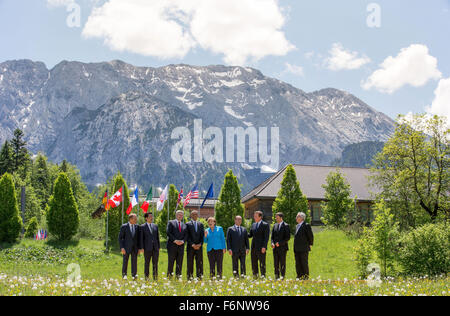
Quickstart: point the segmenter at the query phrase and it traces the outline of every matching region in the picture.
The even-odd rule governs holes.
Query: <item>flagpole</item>
[[[121,193],[122,201],[122,225],[124,224],[124,194],[125,194],[124,190],[124,186],[122,184],[122,195]]]
[[[105,207],[107,208],[106,210],[107,214],[106,221],[106,252],[108,252],[108,236],[109,238],[108,234],[109,226],[108,228],[109,224],[109,212],[108,208],[107,207],[109,206],[107,206],[109,202],[108,193],[108,189],[106,192],[107,201],[107,205]]]

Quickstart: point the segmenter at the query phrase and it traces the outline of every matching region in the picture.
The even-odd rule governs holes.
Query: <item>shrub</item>
[[[427,224],[403,235],[401,239],[401,247],[399,253],[399,260],[405,274],[412,275],[421,276],[425,275],[432,276],[443,274],[447,274],[450,270],[450,231],[448,224],[443,223],[439,224]]]
[[[15,242],[19,236],[22,228],[22,220],[19,215],[19,211],[15,191],[13,180],[11,174],[5,173],[0,179],[0,242]]]
[[[65,241],[71,240],[72,238],[77,232],[79,225],[79,215],[77,203],[76,203],[68,176],[64,173],[60,173],[55,182],[53,194],[50,198],[47,210],[47,221],[49,232],[54,235],[58,240]]]
[[[37,232],[38,228],[38,222],[35,216],[34,218],[31,218],[26,228],[26,231],[24,237],[27,238],[34,238]]]
[[[355,246],[354,251],[355,256],[354,256],[360,279],[366,279],[369,273],[367,268],[372,261],[374,256],[373,251],[371,247],[371,243],[369,233],[367,229],[365,229],[363,234],[361,238],[357,240],[357,245]]]

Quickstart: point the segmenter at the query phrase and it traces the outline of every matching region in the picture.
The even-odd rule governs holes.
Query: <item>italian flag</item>
[[[147,195],[145,202],[142,204],[141,208],[145,214],[146,213],[148,212],[149,205],[150,207],[150,203],[152,200],[153,196],[152,191],[152,187],[151,187]]]

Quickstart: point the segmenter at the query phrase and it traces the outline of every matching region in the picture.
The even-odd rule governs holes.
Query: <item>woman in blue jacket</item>
[[[207,252],[209,261],[210,269],[210,275],[212,279],[216,274],[216,266],[217,268],[217,275],[219,279],[222,277],[223,257],[226,251],[226,244],[224,235],[223,228],[219,226],[216,226],[216,222],[215,218],[211,217],[208,220],[209,228],[205,230],[205,236],[204,241],[207,245]]]

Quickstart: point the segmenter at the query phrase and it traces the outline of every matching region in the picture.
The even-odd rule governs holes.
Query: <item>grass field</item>
[[[353,258],[353,248],[356,241],[339,231],[315,229],[315,244],[310,256],[311,281],[303,282],[295,280],[295,264],[291,239],[287,262],[286,281],[273,281],[273,254],[270,248],[267,257],[267,280],[255,280],[251,278],[237,281],[232,278],[231,256],[225,254],[224,265],[224,280],[218,282],[209,280],[208,274],[209,266],[205,249],[204,266],[205,277],[203,281],[167,281],[167,249],[161,249],[159,264],[159,283],[148,283],[143,280],[143,255],[138,258],[138,272],[140,279],[136,282],[121,280],[121,255],[117,253],[104,254],[103,241],[81,240],[62,245],[49,242],[42,242],[31,240],[24,240],[17,244],[0,249],[0,295],[154,295],[356,295],[372,295],[376,294],[399,295],[449,295],[449,278],[443,277],[433,280],[424,279],[392,280],[375,287],[369,285],[364,281],[358,281],[356,268]],[[67,269],[70,263],[79,264],[82,283],[81,287],[66,286],[65,283],[70,273]],[[247,274],[251,275],[250,256],[247,260]],[[183,266],[184,280],[186,273],[186,256]]]

